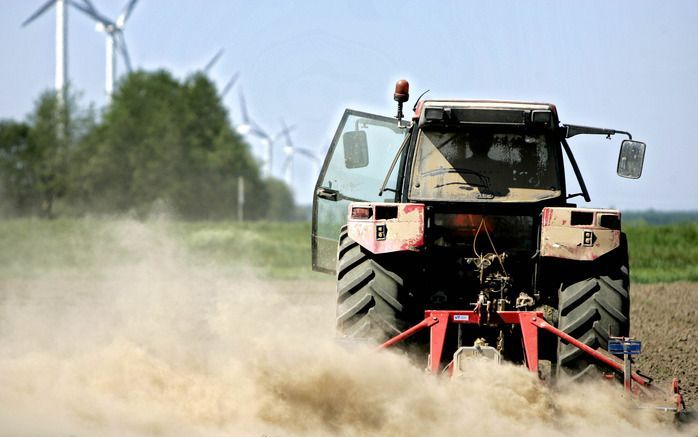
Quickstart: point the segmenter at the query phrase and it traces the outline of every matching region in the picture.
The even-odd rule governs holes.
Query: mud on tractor
[[[569,377],[577,380],[591,374],[616,375],[623,380],[624,362],[607,352],[610,341],[627,342],[630,327],[628,249],[618,209],[578,208],[570,199],[591,200],[567,139],[582,134],[628,136],[621,144],[616,173],[625,178],[640,178],[646,145],[620,130],[561,124],[554,104],[545,103],[474,100],[419,100],[414,106],[412,120],[404,120],[402,106],[409,98],[409,85],[403,79],[396,84],[397,117],[387,117],[346,109],[333,139],[315,188],[312,231],[313,269],[337,275],[337,331],[340,336],[356,339],[369,339],[387,347],[402,341],[428,353],[428,370],[457,372],[461,360],[473,355],[521,363],[545,378]],[[648,386],[651,379],[626,370],[626,385]],[[573,172],[580,192],[569,192],[565,176],[565,159]]]

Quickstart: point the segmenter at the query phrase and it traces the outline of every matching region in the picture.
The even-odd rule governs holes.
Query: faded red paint
[[[405,213],[409,213],[418,210],[423,213],[424,208],[424,204],[419,204],[411,203],[409,204],[403,204],[402,208]]]
[[[424,102],[425,101],[419,101],[417,104],[416,108],[414,111],[413,119],[416,120],[418,120],[420,116]]]
[[[550,223],[552,216],[553,212],[551,208],[547,207],[543,209],[543,214],[542,225],[547,227]]]
[[[352,219],[349,213],[348,227],[349,236],[363,247],[374,253],[385,253],[403,251],[415,251],[424,245],[424,205],[412,203],[380,203],[379,206],[394,206],[398,208],[397,218],[376,220],[375,215],[367,219]],[[349,212],[354,207],[366,207],[373,208],[378,204],[360,202],[349,204]],[[384,226],[386,233],[384,239],[377,240],[377,226]]]

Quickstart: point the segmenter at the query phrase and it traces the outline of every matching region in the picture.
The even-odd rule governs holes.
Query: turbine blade
[[[66,3],[82,12],[89,17],[96,20],[97,21],[101,21],[101,19],[97,14],[96,15],[92,9],[84,5],[85,4],[78,3],[75,1],[69,1]]]
[[[252,123],[251,125],[250,123],[250,129],[249,133],[261,139],[262,139],[266,140],[273,144],[273,141],[269,135],[262,129],[258,126],[256,124]]]
[[[320,160],[318,156],[311,150],[303,148],[295,148],[294,150],[300,154],[317,162],[321,161]]]
[[[49,0],[38,9],[21,24],[22,28],[26,26],[44,13],[54,4],[56,0]]]
[[[239,89],[239,94],[241,113],[243,121],[242,125],[248,127],[247,133],[249,133],[261,139],[268,141],[269,143],[273,143],[274,141],[267,132],[262,129],[258,124],[250,119],[247,109],[246,102],[242,88]]]
[[[100,13],[95,7],[93,3],[89,0],[82,0],[83,4],[81,5],[75,1],[70,1],[70,4],[94,19],[99,22],[106,27],[114,24],[111,20]]]
[[[282,118],[281,122],[282,126],[282,130],[275,136],[275,141],[282,137],[284,137],[286,143],[288,147],[292,148],[294,147],[291,139],[290,132],[291,132],[297,127],[294,125],[288,127],[285,122]]]
[[[118,28],[122,28],[130,16],[138,0],[130,0],[129,2],[124,9],[124,10],[121,15],[117,18],[116,23],[116,24]]]
[[[215,65],[222,55],[225,49],[221,48],[209,61],[204,67],[202,70],[204,74],[208,74],[209,70]]]
[[[245,124],[250,124],[249,117],[247,110],[246,102],[242,88],[239,89],[239,94],[241,113],[244,125]]]
[[[130,58],[125,41],[123,33],[119,30],[117,34],[117,38],[115,40],[117,49],[122,56],[124,60],[127,71],[129,74],[132,70],[132,67]]]
[[[82,0],[83,4],[94,13],[97,14],[98,14],[98,12],[93,3],[89,0]]]
[[[222,89],[220,97],[223,99],[236,83],[241,73],[237,72],[229,79],[229,80]]]

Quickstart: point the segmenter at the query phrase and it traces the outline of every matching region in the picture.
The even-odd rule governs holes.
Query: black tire
[[[338,335],[354,339],[365,339],[379,342],[383,342],[406,329],[404,294],[404,278],[397,272],[402,269],[395,254],[374,254],[365,249],[349,237],[345,225],[340,232],[337,260],[337,307],[336,318]]]
[[[630,323],[629,270],[626,237],[622,235],[621,244],[619,248],[591,263],[574,262],[566,272],[574,277],[562,283],[559,291],[558,320],[558,328],[592,348],[608,349],[609,331],[611,336],[628,336]],[[557,349],[557,367],[558,377],[565,376],[574,379],[578,379],[597,374],[599,369],[598,364],[585,353],[571,344],[559,339]]]

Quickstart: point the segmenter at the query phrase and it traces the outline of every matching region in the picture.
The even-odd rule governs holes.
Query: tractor
[[[617,361],[607,357],[610,342],[628,337],[630,325],[628,243],[622,231],[620,210],[577,207],[571,200],[581,196],[587,203],[591,199],[567,139],[579,135],[628,136],[621,142],[616,174],[629,179],[641,177],[646,144],[632,139],[630,132],[560,123],[556,106],[548,103],[473,100],[416,100],[411,120],[404,119],[403,104],[409,100],[409,83],[401,79],[395,86],[396,118],[346,109],[333,138],[315,188],[312,215],[312,269],[337,275],[336,325],[339,337],[389,344],[402,340],[406,351],[426,351],[432,372],[458,371],[458,357],[475,354],[526,365],[544,378],[579,378],[608,371]],[[569,192],[565,172],[566,160],[580,189]],[[416,332],[430,327],[430,336]],[[435,335],[434,324],[442,328]],[[453,355],[455,361],[442,360]]]

